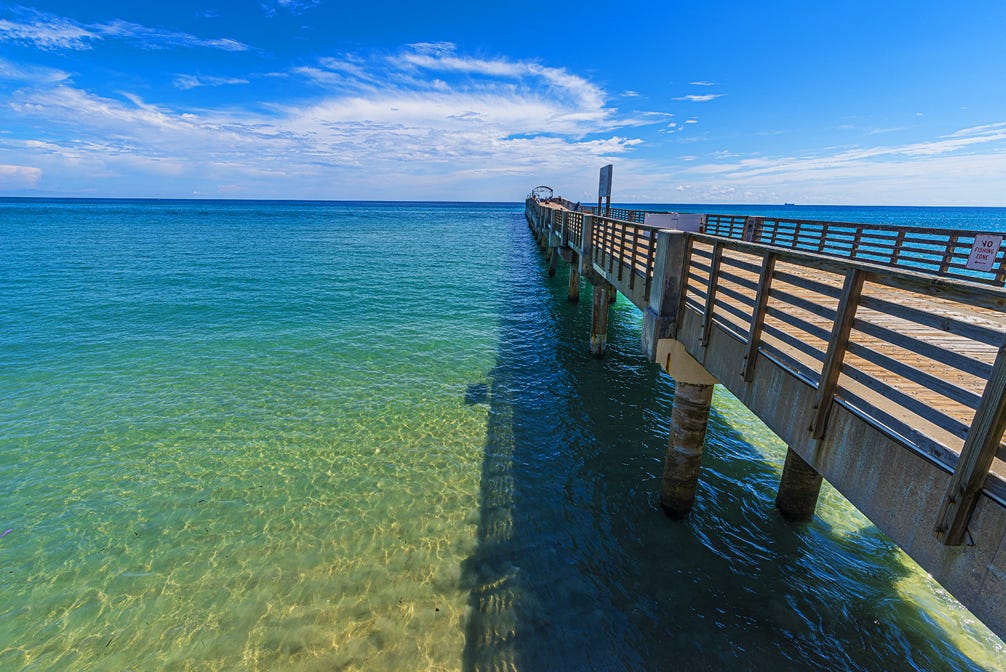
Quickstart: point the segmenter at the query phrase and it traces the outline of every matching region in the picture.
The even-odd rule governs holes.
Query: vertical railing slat
[[[846,274],[827,351],[822,370],[814,405],[814,414],[809,429],[814,439],[822,439],[847,348],[865,278],[865,272],[858,268],[850,268]]]

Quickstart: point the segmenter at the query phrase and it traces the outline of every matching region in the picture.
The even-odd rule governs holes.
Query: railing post
[[[744,227],[742,235],[742,239],[747,242],[756,242],[757,234],[763,223],[763,217],[750,216],[745,218]]]
[[[747,351],[742,364],[742,379],[748,383],[752,380],[765,319],[776,258],[776,253],[769,252],[763,257],[752,315],[748,339]]]
[[[828,348],[825,358],[814,404],[814,414],[809,429],[814,439],[821,439],[824,435],[825,427],[834,396],[849,340],[865,278],[865,273],[862,269],[850,268],[847,272],[839,302]]]
[[[581,231],[581,241],[579,251],[580,273],[585,276],[590,277],[592,269],[592,243],[594,220],[594,216],[590,214],[585,213],[582,218]]]
[[[643,315],[642,349],[651,362],[656,360],[657,343],[660,339],[674,337],[677,332],[677,320],[684,290],[687,268],[685,263],[688,244],[688,234],[678,231],[659,230],[650,232],[656,236],[653,255],[653,266],[648,303]]]
[[[712,324],[715,305],[715,298],[722,259],[723,249],[718,241],[713,244],[712,260],[708,279],[706,301],[703,316],[700,343],[701,347],[706,347],[709,341]]]
[[[579,254],[573,250],[571,253],[571,262],[569,266],[568,291],[568,301],[575,303],[579,301],[580,287]]]
[[[963,447],[942,506],[935,531],[936,536],[942,539],[945,545],[956,546],[963,542],[967,527],[996,454],[1006,425],[1006,339],[998,351],[992,370]]]

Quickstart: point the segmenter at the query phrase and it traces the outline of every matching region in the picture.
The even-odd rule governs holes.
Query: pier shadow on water
[[[778,516],[773,503],[785,447],[740,412],[737,400],[718,392],[711,417],[696,507],[684,520],[669,520],[657,506],[674,384],[639,353],[639,312],[621,298],[611,311],[608,357],[597,361],[589,356],[590,286],[584,283],[579,305],[566,302],[566,265],[551,279],[521,217],[509,229],[508,283],[501,292],[499,352],[488,386],[470,386],[465,401],[489,405],[489,425],[482,472],[478,546],[462,567],[463,587],[470,592],[463,666],[467,670],[994,670],[996,640],[982,643],[982,633],[954,633],[903,594],[903,584],[926,579],[905,563],[899,549],[858,514],[843,518],[850,505],[827,489],[812,524],[790,524]]]

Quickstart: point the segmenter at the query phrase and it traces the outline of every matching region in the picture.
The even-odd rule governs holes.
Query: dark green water
[[[716,395],[698,501],[686,521],[668,520],[656,500],[674,386],[638,353],[640,314],[621,299],[612,313],[609,357],[598,362],[587,354],[590,303],[567,304],[563,273],[549,280],[523,220],[521,205],[9,201],[0,203],[0,534],[0,611],[0,670],[329,670],[334,669],[1003,670],[1006,648],[840,497],[826,487],[815,522],[797,527],[781,520],[772,506],[785,448],[726,393]]]

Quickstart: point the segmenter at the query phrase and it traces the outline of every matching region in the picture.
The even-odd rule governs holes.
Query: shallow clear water
[[[568,304],[563,273],[549,280],[523,220],[521,205],[9,201],[0,204],[0,494],[0,623],[0,670],[656,669],[1005,670],[1006,648],[836,493],[826,488],[814,522],[795,526],[780,520],[772,504],[786,448],[727,394],[716,395],[697,507],[683,522],[665,518],[656,503],[674,385],[639,354],[639,312],[621,299],[612,312],[609,357],[598,361],[587,355],[590,303]]]

